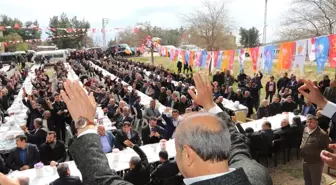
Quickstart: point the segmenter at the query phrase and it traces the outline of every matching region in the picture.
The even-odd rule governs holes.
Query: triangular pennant
[[[15,23],[14,28],[15,29],[20,29],[20,25],[17,23]]]
[[[5,30],[5,26],[0,26],[0,31],[4,31]]]

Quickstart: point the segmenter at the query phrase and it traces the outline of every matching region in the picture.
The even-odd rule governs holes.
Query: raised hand
[[[209,79],[207,75],[203,80],[202,78],[200,74],[201,73],[196,73],[193,77],[195,84],[197,92],[196,94],[190,89],[189,88],[188,92],[193,99],[197,104],[202,106],[204,109],[208,111],[209,110],[216,105],[212,98],[213,91],[212,90],[213,88]]]
[[[328,101],[326,100],[320,92],[319,88],[313,84],[313,82],[309,80],[303,80],[304,84],[304,85],[299,88],[298,90],[302,96],[303,95],[306,98],[311,102],[315,104],[319,107],[324,108]],[[309,93],[305,91],[308,90],[309,90]]]
[[[83,117],[91,121],[93,121],[95,116],[96,110],[96,103],[94,97],[92,92],[89,96],[88,96],[85,91],[80,85],[78,81],[72,82],[69,80],[65,80],[64,85],[65,91],[61,90],[61,94],[62,98],[66,104],[69,112],[74,120],[76,120],[80,117]]]

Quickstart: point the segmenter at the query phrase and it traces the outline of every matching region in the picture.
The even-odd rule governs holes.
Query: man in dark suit
[[[141,97],[139,96],[138,95],[135,99],[135,103],[134,103],[132,111],[133,110],[137,112],[135,113],[134,111],[134,115],[135,114],[137,119],[142,119],[143,115],[142,116],[142,111],[143,105],[140,104],[141,100]]]
[[[147,127],[142,128],[142,140],[144,145],[149,144],[157,143],[160,142],[161,139],[163,139],[165,131],[165,129],[157,125],[157,118],[155,117],[151,117],[151,118],[149,121],[149,125],[145,126]]]
[[[305,104],[303,106],[302,110],[301,115],[306,116],[309,114],[314,115],[315,115],[316,111],[316,109],[312,103],[308,100],[307,100]]]
[[[224,94],[224,98],[228,99],[229,100],[236,101],[237,97],[237,95],[234,91],[232,86],[229,86],[228,91],[228,92]]]
[[[130,160],[129,164],[130,170],[129,172],[125,174],[124,179],[125,180],[135,185],[142,185],[147,184],[150,180],[150,166],[146,155],[138,146],[133,144],[131,141],[127,140],[124,143],[126,146],[131,148],[140,156],[133,156]]]
[[[161,165],[158,166],[157,169],[152,172],[151,177],[158,180],[175,176],[179,173],[179,170],[175,161],[169,161],[167,151],[163,151],[165,150],[159,152],[159,156]]]
[[[223,96],[219,96],[216,101],[217,106],[219,106],[224,112],[225,110],[223,103],[223,99],[224,100]]]
[[[65,122],[66,116],[68,113],[67,107],[63,101],[61,101],[60,95],[59,93],[55,93],[54,96],[54,103],[52,104],[53,108],[53,115],[55,124],[55,128],[57,135],[58,138],[56,139],[62,140],[64,143],[65,141],[66,127]]]
[[[176,128],[179,123],[181,118],[180,119],[179,111],[175,109],[173,111],[172,109],[172,114],[170,117],[168,114],[168,117],[165,113],[161,115],[163,116],[162,117],[166,123],[165,132],[165,134],[164,139],[168,140],[172,138]],[[166,113],[170,110],[166,109]]]
[[[118,130],[116,133],[116,140],[115,147],[119,149],[119,150],[123,150],[126,146],[124,143],[125,140],[129,140],[133,143],[139,146],[141,145],[141,141],[138,132],[132,129],[131,124],[130,122],[126,121],[123,124],[122,130]]]
[[[285,144],[285,146],[291,146],[292,141],[293,143],[292,137],[293,139],[293,131],[290,125],[289,124],[289,120],[285,118],[281,122],[281,128],[274,131],[274,135],[275,135],[274,139],[283,139]]]
[[[48,131],[55,131],[55,124],[50,111],[48,110],[46,110],[45,112],[44,110],[42,122],[43,123],[43,127],[46,128],[47,128]]]
[[[46,142],[42,144],[40,148],[41,158],[42,161],[45,165],[56,166],[60,163],[64,162],[66,159],[66,152],[64,143],[56,138],[56,132],[52,131],[49,131],[47,137]]]
[[[290,96],[289,95],[286,99],[286,101],[282,103],[282,111],[285,112],[293,112],[296,108],[297,110],[297,103],[293,101],[292,97]]]
[[[70,170],[67,163],[62,163],[57,167],[57,171],[59,176],[59,178],[49,184],[52,185],[81,185],[83,184],[79,177],[75,176],[71,176],[70,174]]]
[[[27,143],[27,137],[24,135],[19,135],[14,139],[16,139],[16,143],[17,147],[16,147],[11,150],[7,160],[7,165],[10,169],[14,170],[18,170],[22,171],[27,169],[34,168],[34,164],[38,163],[40,160],[40,154],[38,149],[36,145]]]
[[[130,116],[130,108],[126,106],[126,107],[123,108],[123,111],[121,120],[120,120],[118,124],[117,122],[117,128],[120,129],[123,125],[124,122],[128,122],[132,123],[133,122],[133,118],[131,117]]]
[[[282,106],[279,100],[279,98],[276,94],[275,98],[274,96],[273,99],[272,103],[270,103],[269,108],[269,116],[273,116],[277,114],[281,114],[282,112]]]
[[[44,127],[43,128],[43,123],[41,118],[36,118],[34,121],[34,125],[35,129],[29,132],[27,127],[26,126],[22,126],[22,129],[27,137],[29,143],[37,145],[39,148],[41,144],[44,143],[47,135],[47,133]]]

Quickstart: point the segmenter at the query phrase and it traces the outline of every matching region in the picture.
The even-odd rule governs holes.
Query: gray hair
[[[36,118],[34,121],[35,123],[41,127],[43,126],[43,122],[41,118]]]
[[[174,91],[173,94],[174,95],[178,97],[179,100],[180,98],[180,93],[178,91]]]
[[[141,158],[137,156],[133,156],[132,158],[131,156],[130,163],[134,165],[135,169],[136,168],[141,165]]]
[[[180,148],[182,150],[183,146],[186,145],[192,148],[196,153],[203,161],[218,162],[223,161],[228,159],[229,153],[231,146],[230,134],[225,122],[215,116],[216,122],[219,129],[213,130],[209,129],[205,126],[192,126],[187,129],[179,129],[175,134],[176,147]],[[178,127],[180,127],[185,124],[189,123],[182,121]],[[196,113],[199,114],[209,115],[209,113]],[[228,119],[224,121],[229,121]]]

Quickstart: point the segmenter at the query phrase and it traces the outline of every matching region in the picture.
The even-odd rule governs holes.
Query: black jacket
[[[64,177],[61,177],[57,179],[51,183],[49,184],[52,185],[83,185],[83,184],[79,177],[75,176],[68,176]]]
[[[150,137],[151,132],[150,134],[150,128],[148,124],[146,127],[142,128],[142,140],[144,145],[149,144],[157,143],[160,142],[161,139],[163,139],[165,132],[164,128],[160,127],[161,126],[157,126],[153,129],[160,134],[160,137],[154,137],[156,136]]]
[[[285,112],[293,112],[296,108],[297,110],[297,104],[294,102],[292,102],[290,103],[286,101],[287,102],[283,102],[282,105],[282,111]]]
[[[141,164],[128,172],[129,173],[125,174],[124,180],[125,180],[135,185],[143,185],[149,182],[150,178],[150,168],[146,154],[137,146],[135,145],[134,144],[133,149],[140,157],[141,159]]]
[[[273,116],[277,114],[281,114],[282,112],[282,105],[279,103],[275,103],[273,102],[269,104],[269,116]]]
[[[260,119],[264,117],[269,117],[269,106],[265,107],[264,106],[260,106],[258,109],[257,114],[257,119]]]
[[[10,152],[7,160],[7,164],[11,170],[19,170],[22,166],[27,165],[31,168],[35,167],[34,166],[34,164],[38,163],[40,160],[40,154],[38,149],[36,145],[27,143],[27,147],[26,148],[27,152],[27,156],[26,163],[22,163],[20,156],[20,151],[21,149],[17,147],[13,148]]]
[[[115,147],[119,149],[120,150],[124,150],[122,149],[126,148],[126,145],[124,143],[125,140],[128,140],[127,134],[121,130],[118,130],[116,133],[116,140]],[[138,132],[132,129],[131,132],[131,139],[129,139],[133,144],[141,146],[141,142]]]
[[[39,129],[37,130],[38,131],[34,130],[29,133],[25,133],[25,134],[27,137],[29,143],[37,145],[39,148],[40,146],[40,145],[44,143],[46,139],[47,133],[44,129],[43,127]]]
[[[63,142],[58,140],[55,145],[54,149],[51,148],[49,144],[45,143],[42,144],[40,148],[41,158],[42,162],[46,165],[50,165],[50,162],[53,161],[60,163],[65,161],[66,159],[66,153],[65,146]]]
[[[152,172],[151,177],[155,179],[160,179],[172,177],[178,174],[179,172],[178,165],[177,167],[176,161],[168,161],[170,160],[163,162],[162,164],[157,167],[157,169]]]
[[[288,126],[281,127],[281,128],[274,131],[275,137],[275,139],[283,139],[285,144],[285,146],[291,146],[291,142],[293,142],[293,131],[290,125],[286,125]]]
[[[6,166],[5,162],[1,155],[0,156],[0,173],[6,174],[10,171],[9,170]]]

